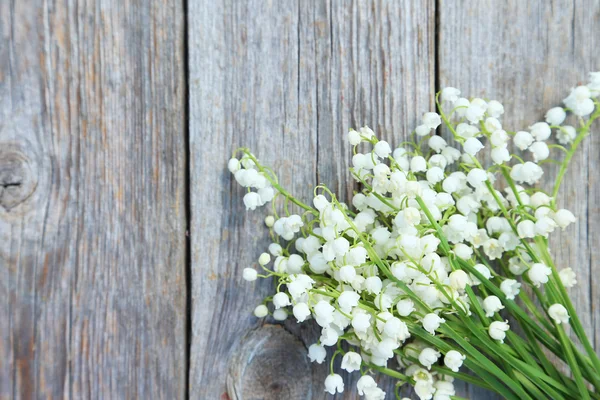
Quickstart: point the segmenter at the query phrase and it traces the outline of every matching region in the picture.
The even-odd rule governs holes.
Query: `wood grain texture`
[[[439,79],[441,86],[453,86],[461,89],[463,95],[501,100],[505,108],[503,124],[511,130],[522,130],[538,121],[543,121],[546,110],[559,104],[568,94],[570,88],[580,82],[587,82],[588,72],[597,70],[600,65],[600,55],[596,49],[600,46],[600,2],[591,0],[575,1],[496,2],[492,1],[468,2],[441,2],[439,30]],[[599,163],[600,143],[597,133],[584,143],[572,161],[557,202],[559,206],[573,211],[580,221],[562,232],[554,233],[551,241],[558,268],[571,267],[576,271],[579,284],[569,292],[586,330],[598,347],[600,320],[600,301],[598,295],[600,263],[595,251],[599,242],[600,203],[600,176]],[[543,182],[551,186],[558,169],[547,164]],[[487,395],[475,387],[469,394],[474,398],[482,398]],[[555,150],[552,155],[560,157]],[[595,134],[600,130],[596,125]]]
[[[185,94],[182,2],[177,1],[0,1],[0,300],[0,399],[64,398],[183,398],[186,390],[185,177]]]
[[[265,325],[258,329],[249,331],[238,344],[229,363],[229,369],[227,377],[227,392],[231,400],[264,399],[268,400],[291,399],[299,399],[312,400],[314,388],[312,388],[310,362],[306,355],[306,349],[299,339],[279,325]]]
[[[273,290],[264,283],[248,284],[241,279],[242,268],[252,265],[268,243],[267,234],[261,223],[267,210],[246,214],[242,201],[243,192],[224,167],[233,150],[240,145],[249,146],[264,163],[273,166],[284,186],[300,198],[310,200],[314,184],[325,183],[348,200],[352,192],[347,171],[351,152],[344,139],[348,128],[369,124],[383,137],[395,143],[402,141],[421,113],[430,110],[434,88],[434,2],[353,1],[293,1],[273,2],[253,0],[216,2],[201,0],[191,2],[189,10],[191,175],[193,304],[190,397],[202,399],[217,398],[226,392],[224,377],[228,369],[228,361],[239,357],[233,349],[246,332],[260,323],[251,314],[252,308]],[[347,380],[344,396],[325,396],[323,383],[327,365],[312,365],[311,398],[356,398],[355,376]],[[315,325],[287,321],[285,326],[308,346],[318,338]],[[390,395],[393,391],[392,380],[381,380]],[[274,395],[267,390],[262,396],[269,398]]]

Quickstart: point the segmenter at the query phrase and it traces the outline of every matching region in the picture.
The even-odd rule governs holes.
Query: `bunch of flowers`
[[[334,372],[334,359],[341,357],[341,369],[360,372],[357,391],[368,400],[384,399],[386,395],[373,378],[374,373],[388,374],[398,380],[397,388],[410,383],[419,399],[455,399],[454,378],[492,390],[509,399],[600,399],[600,363],[566,292],[577,282],[574,270],[554,265],[548,243],[549,234],[576,221],[573,213],[556,205],[556,198],[570,159],[600,113],[600,72],[590,74],[590,84],[574,88],[561,107],[550,108],[544,119],[519,132],[505,130],[500,119],[505,110],[499,101],[460,97],[460,90],[449,87],[436,94],[437,112],[426,112],[410,139],[394,149],[367,127],[349,131],[347,139],[354,148],[350,173],[363,190],[353,195],[351,208],[323,185],[316,186],[312,206],[300,201],[279,185],[276,175],[246,148],[238,149],[227,166],[239,184],[247,189],[243,202],[251,211],[273,200],[272,214],[265,218],[273,242],[257,261],[262,271],[244,268],[243,279],[274,278],[277,290],[253,311],[257,317],[273,316],[276,320],[295,319],[300,323],[313,319],[322,329],[319,341],[308,348],[310,360],[321,364],[326,359],[326,347],[332,347],[331,372],[325,379],[325,390],[332,394],[344,392],[343,378]],[[544,174],[543,165],[552,162],[560,164],[554,187],[548,193],[536,186]],[[548,359],[549,352],[568,364],[572,374],[568,377]],[[450,142],[435,134],[440,125],[453,136]],[[566,334],[565,325],[570,325],[583,349]],[[274,200],[282,198],[285,215],[278,215]],[[561,161],[549,159],[551,150],[564,153]],[[301,213],[290,213],[291,202]],[[548,143],[554,134],[559,144]]]

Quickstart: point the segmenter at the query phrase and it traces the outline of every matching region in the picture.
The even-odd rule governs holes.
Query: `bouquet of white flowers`
[[[277,176],[246,148],[238,149],[227,166],[239,184],[247,189],[243,202],[251,211],[273,200],[272,214],[265,218],[273,243],[257,260],[264,273],[248,267],[242,272],[246,281],[274,277],[277,290],[253,311],[258,318],[272,314],[276,320],[284,320],[291,314],[299,323],[312,319],[323,329],[319,341],[309,347],[310,360],[321,364],[327,355],[324,346],[335,347],[329,375],[325,379],[325,390],[331,394],[344,391],[344,380],[333,371],[334,359],[341,356],[341,369],[362,374],[356,388],[368,400],[386,398],[370,374],[378,372],[397,378],[397,388],[406,383],[412,385],[420,399],[456,399],[452,380],[457,378],[496,392],[508,399],[600,399],[600,361],[584,331],[566,290],[577,282],[573,269],[554,265],[547,235],[576,221],[573,213],[556,205],[556,197],[570,159],[600,114],[600,72],[590,74],[590,84],[574,88],[561,107],[549,109],[543,122],[536,122],[526,131],[508,132],[499,121],[505,110],[499,101],[461,98],[459,89],[447,87],[436,95],[437,112],[426,113],[408,141],[394,149],[367,127],[348,132],[348,141],[355,147],[350,172],[363,189],[352,197],[352,207],[341,202],[325,185],[316,186],[312,206],[300,201],[279,185]],[[560,165],[554,188],[547,192],[536,186],[544,174],[542,165],[553,161]],[[566,376],[546,357],[549,352],[568,364],[573,376]],[[452,135],[455,146],[434,132],[441,125]],[[565,332],[565,324],[570,325],[584,351]],[[551,149],[565,153],[558,161],[549,159]],[[482,165],[484,151],[489,151],[493,165]],[[282,198],[284,215],[278,214],[274,203]],[[303,211],[300,215],[289,212],[291,202]],[[558,144],[547,144],[554,131]]]

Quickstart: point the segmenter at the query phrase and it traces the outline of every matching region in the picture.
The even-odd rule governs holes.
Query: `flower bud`
[[[277,309],[291,305],[289,297],[287,294],[288,293],[280,292],[273,297],[273,303],[276,309]]]
[[[431,128],[428,126],[424,124],[420,125],[415,128],[415,134],[418,136],[424,136],[428,135],[431,131]]]
[[[330,325],[333,321],[333,313],[336,309],[327,302],[328,301],[320,300],[313,308],[314,313],[316,321],[320,326],[325,327]]]
[[[257,272],[255,269],[251,268],[244,268],[243,273],[243,279],[250,282],[251,281],[255,281],[257,278]]]
[[[565,323],[563,324],[568,324],[569,318],[568,312],[564,306],[560,304],[554,304],[548,308],[548,313],[553,320],[558,324]]]
[[[528,161],[523,164],[518,164],[514,165],[511,171],[510,175],[516,182],[521,183],[526,183],[532,185],[538,182],[543,175],[543,171],[541,167],[536,164]]]
[[[351,291],[345,291],[341,293],[337,300],[338,303],[342,311],[346,313],[350,313],[353,308],[357,306],[360,298],[359,294],[355,292],[350,290]]]
[[[270,261],[271,259],[270,254],[266,253],[262,253],[259,257],[258,261],[259,265],[263,266],[267,265]]]
[[[506,147],[496,147],[492,149],[491,153],[491,157],[495,164],[500,165],[511,160],[511,156],[510,153]]]
[[[528,132],[522,131],[520,131],[515,134],[515,136],[513,140],[515,144],[520,150],[524,150],[528,148],[534,141],[534,139],[532,135]]]
[[[444,360],[444,364],[450,369],[454,372],[458,372],[460,367],[462,366],[463,362],[466,358],[463,354],[455,350],[451,350],[446,353]]]
[[[440,136],[434,135],[429,138],[428,142],[428,146],[436,152],[439,153],[445,148],[447,147],[447,142]]]
[[[498,118],[503,114],[504,114],[504,108],[502,104],[496,100],[490,100],[492,101],[488,102],[487,108],[487,112],[491,117]]]
[[[521,285],[520,283],[513,279],[506,279],[500,284],[500,288],[502,292],[503,292],[507,299],[512,300],[514,300],[515,296],[519,294]]]
[[[532,153],[534,161],[537,162],[542,161],[548,158],[549,154],[549,149],[546,143],[541,141],[536,141],[538,142],[534,142],[529,148],[529,151]]]
[[[409,299],[403,299],[399,301],[398,302],[396,306],[399,315],[405,317],[411,314],[415,309],[413,301]]]
[[[422,321],[423,327],[425,330],[432,334],[435,334],[435,330],[437,330],[441,324],[445,322],[445,320],[434,313],[429,313],[424,316]]]
[[[470,282],[468,275],[465,271],[461,270],[456,270],[449,274],[450,286],[454,289],[459,291],[463,291]]]
[[[317,210],[322,211],[329,205],[329,201],[322,195],[317,195],[313,200],[313,204]]]
[[[474,98],[470,103],[468,107],[465,112],[466,117],[470,123],[475,124],[482,120],[487,109],[488,105],[483,99],[478,98]]]
[[[379,294],[382,288],[382,283],[381,279],[377,276],[371,276],[373,277],[368,277],[365,282],[365,286],[366,290],[375,295]]]
[[[465,123],[461,123],[457,125],[456,130],[457,135],[465,139],[466,139],[477,136],[480,132],[478,128],[476,126]]]
[[[554,220],[560,228],[564,230],[567,226],[576,221],[576,219],[572,212],[568,210],[564,209],[559,209],[554,215]]]
[[[484,125],[485,129],[489,132],[493,132],[490,138],[493,146],[499,146],[494,143],[493,134],[493,133],[502,129],[502,126],[500,122],[497,118],[493,117],[489,117],[485,120]]]
[[[337,330],[336,330],[331,326],[325,326],[321,331],[321,335],[319,338],[319,340],[323,346],[334,346],[338,341],[340,337],[340,336]]]
[[[427,166],[425,158],[421,156],[416,156],[411,159],[410,164],[410,168],[412,172],[422,172],[427,170]]]
[[[450,146],[446,146],[448,147],[444,148],[441,154],[446,160],[446,164],[451,164],[458,160],[461,156],[461,153],[459,149]]]
[[[383,329],[384,334],[390,338],[398,340],[403,341],[410,337],[410,334],[407,327],[406,323],[395,317],[390,317],[386,322]]]
[[[362,396],[366,394],[365,392],[371,393],[373,390],[377,389],[377,384],[373,378],[371,376],[367,375],[363,375],[357,382],[357,388],[358,394]]]
[[[492,317],[495,313],[503,309],[504,309],[504,307],[501,302],[499,298],[496,296],[491,295],[491,296],[486,297],[483,302],[483,307],[486,312],[486,316],[488,317]]]
[[[353,327],[356,332],[366,332],[370,324],[371,315],[364,313],[359,313],[354,316],[351,323]]]
[[[282,245],[280,245],[276,243],[271,243],[268,248],[268,249],[271,254],[272,255],[277,257],[278,256],[282,255],[283,250],[281,246]]]
[[[434,167],[429,168],[426,173],[426,178],[428,182],[434,185],[439,182],[441,182],[444,178],[444,171],[439,167],[434,166]]]
[[[386,158],[392,153],[391,148],[388,142],[384,141],[380,141],[375,144],[374,149],[375,150],[373,150],[378,157],[382,158]]]
[[[548,111],[545,116],[546,122],[551,125],[557,126],[562,124],[566,118],[566,114],[565,110],[561,107],[555,107],[548,110]]]
[[[529,220],[525,220],[518,223],[517,227],[517,231],[519,235],[520,238],[531,238],[535,237],[535,224],[533,221]]]
[[[302,267],[304,264],[304,260],[302,257],[297,254],[291,254],[288,258],[286,267],[287,273],[292,274],[298,274],[302,272]]]
[[[458,99],[458,95],[459,97],[461,93],[458,89],[451,87],[447,87],[441,90],[441,97],[442,101],[451,103],[455,103]]]
[[[566,269],[562,269],[559,273],[560,278],[564,286],[568,288],[572,287],[577,283],[576,276],[572,268],[564,268]]]
[[[418,358],[419,362],[429,370],[430,369],[432,364],[436,363],[441,353],[434,349],[426,347],[420,353]]]
[[[348,265],[341,267],[339,271],[339,276],[342,282],[349,283],[353,281],[356,276],[356,272],[355,267]]]
[[[423,124],[427,126],[428,128],[432,129],[436,129],[441,123],[441,116],[434,112],[428,112],[423,115],[422,120]]]
[[[246,210],[254,210],[258,207],[264,204],[261,199],[260,195],[256,192],[249,192],[244,195],[243,200]]]
[[[533,285],[537,287],[548,282],[548,277],[552,271],[549,267],[544,264],[540,263],[534,263],[529,270],[527,274]]]
[[[490,324],[488,331],[491,338],[499,341],[503,343],[506,336],[506,333],[510,328],[508,321],[503,322],[501,321],[495,321]]]
[[[467,181],[472,187],[477,188],[483,185],[483,184],[488,178],[487,172],[485,170],[477,168],[472,168],[467,175]]]
[[[273,318],[277,321],[285,321],[288,317],[288,313],[284,310],[286,309],[275,309],[273,313]]]
[[[550,136],[551,134],[551,130],[548,124],[544,122],[538,122],[529,127],[531,134],[536,140],[541,141],[547,140]]]
[[[318,344],[311,344],[313,345],[309,346],[308,352],[308,356],[311,362],[315,362],[319,364],[323,363],[326,357],[326,351],[324,347]]]
[[[563,145],[567,145],[573,142],[573,141],[577,135],[577,131],[576,130],[573,126],[565,125],[560,128],[557,133],[557,139],[559,143]]]
[[[241,166],[241,165],[238,159],[236,158],[231,158],[228,162],[228,170],[233,174],[240,170]]]
[[[305,321],[307,317],[311,314],[310,310],[307,304],[305,303],[297,303],[293,308],[293,314],[299,323]]]
[[[275,222],[275,218],[272,216],[270,215],[264,218],[266,219],[264,220],[265,224],[267,227],[272,228]]]
[[[419,399],[432,399],[435,392],[436,394],[436,389],[433,384],[433,381],[417,380],[414,386],[414,390],[417,395]]]
[[[563,100],[564,104],[576,115],[581,117],[589,115],[594,109],[594,103],[591,98],[591,93],[590,89],[586,86],[581,85],[571,90],[570,94],[567,98]]]
[[[509,141],[509,137],[506,131],[501,129],[499,129],[494,131],[490,137],[491,144],[495,147],[505,147]]]
[[[355,352],[349,351],[343,356],[341,364],[341,368],[345,370],[350,373],[360,369],[361,364],[362,360],[361,355]]]
[[[268,314],[268,309],[266,305],[263,305],[261,304],[254,309],[254,315],[259,318],[263,318],[267,316]]]
[[[539,217],[535,224],[535,228],[536,234],[541,236],[548,237],[548,234],[554,231],[554,230],[557,225],[555,221],[551,218],[547,216]]]
[[[355,146],[361,143],[362,139],[361,138],[360,133],[353,129],[350,129],[350,130],[347,135],[348,142],[352,145]]]
[[[483,144],[477,139],[475,138],[469,138],[464,142],[463,147],[464,151],[468,154],[472,156],[475,156],[480,150],[484,148]]]
[[[454,246],[453,250],[456,255],[460,258],[464,260],[466,260],[470,259],[473,253],[473,249],[469,246],[463,243],[459,243]]]
[[[457,116],[457,117],[461,118],[465,116],[467,110],[470,105],[470,101],[463,97],[459,97],[456,101],[454,105],[456,111],[455,112]]]
[[[488,267],[482,264],[477,264],[472,267],[481,274],[485,279],[490,280],[492,277],[491,272]],[[473,274],[469,274],[471,279],[471,285],[477,285],[481,284],[481,281]]]

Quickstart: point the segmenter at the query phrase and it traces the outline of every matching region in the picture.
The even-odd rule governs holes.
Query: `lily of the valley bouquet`
[[[600,113],[600,72],[590,74],[590,84],[574,88],[561,106],[548,110],[544,122],[533,123],[527,130],[512,132],[502,126],[503,105],[497,101],[462,97],[459,90],[449,87],[436,94],[437,112],[427,112],[408,140],[395,149],[367,127],[349,131],[347,139],[354,148],[350,173],[363,189],[352,197],[352,206],[343,203],[326,186],[318,185],[310,203],[296,198],[279,185],[277,176],[246,148],[239,149],[227,165],[238,183],[248,190],[242,201],[250,211],[273,201],[272,211],[265,220],[273,242],[258,258],[259,269],[244,268],[243,279],[274,278],[276,291],[253,310],[257,317],[273,316],[277,320],[296,319],[299,323],[312,320],[322,328],[320,339],[307,352],[312,362],[325,362],[327,346],[333,348],[329,375],[324,378],[325,390],[332,394],[344,391],[343,378],[334,372],[334,360],[341,357],[341,369],[361,374],[356,391],[369,400],[384,399],[386,394],[377,385],[373,374],[384,373],[397,379],[396,398],[402,384],[410,384],[420,399],[455,399],[454,378],[494,391],[507,399],[600,399],[600,363],[566,290],[576,284],[576,272],[568,265],[555,265],[547,237],[577,220],[573,214],[555,203],[568,163]],[[542,189],[544,168],[549,163],[560,164],[553,187]],[[435,132],[441,126],[454,139],[449,142]],[[565,361],[571,373],[567,374],[550,359]],[[567,324],[578,339],[574,342],[566,332]],[[279,214],[274,200],[282,200]],[[292,205],[302,213],[290,213]]]

